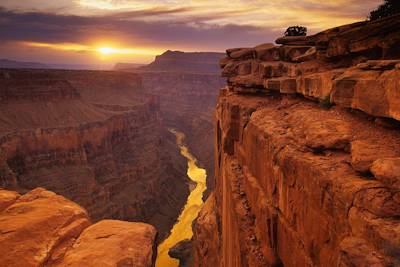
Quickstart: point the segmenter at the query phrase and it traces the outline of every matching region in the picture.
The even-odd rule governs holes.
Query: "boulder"
[[[279,38],[275,40],[275,43],[283,45],[301,45],[299,46],[305,45],[309,45],[313,43],[311,42],[310,42],[308,37],[306,36],[282,36],[284,37],[279,37]]]
[[[61,254],[63,250],[73,242],[86,227],[90,225],[90,221],[87,213],[83,208],[59,195],[41,188],[37,188],[22,196],[0,213],[0,250],[3,254],[0,258],[0,266],[22,266],[26,267],[33,266],[42,266],[57,259]],[[7,195],[16,195],[12,193],[6,194],[2,193],[0,197]]]
[[[152,266],[152,260],[154,255],[153,246],[156,234],[156,229],[152,226],[147,224],[113,220],[103,220],[85,229],[70,249],[68,249],[63,259],[58,263],[53,266],[66,266],[70,267],[91,266],[102,266],[106,267],[123,266],[148,267]]]
[[[400,156],[398,151],[392,147],[382,146],[373,141],[361,140],[357,140],[352,142],[351,143],[351,164],[356,171],[365,172],[369,171],[374,161],[384,158],[390,158]]]
[[[255,57],[255,50],[252,48],[237,48],[233,49],[229,49],[226,51],[228,56],[229,57],[233,59],[240,60],[250,59],[254,59]]]
[[[396,157],[398,158],[383,158],[375,160],[372,165],[371,170],[371,171],[376,178],[377,179],[381,181],[386,185],[392,188],[399,190],[400,188],[400,157]]]
[[[346,122],[342,120],[336,119],[331,119],[327,120],[321,121],[316,121],[312,123],[308,124],[304,131],[305,137],[306,145],[314,150],[318,151],[327,149],[338,150],[348,150],[350,142],[351,137],[350,130],[350,125]]]

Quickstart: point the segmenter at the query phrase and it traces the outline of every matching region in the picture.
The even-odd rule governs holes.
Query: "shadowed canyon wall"
[[[2,115],[0,119],[0,186],[23,193],[40,186],[69,198],[86,208],[91,218],[95,221],[106,218],[148,222],[157,227],[161,239],[172,226],[189,192],[186,173],[186,163],[175,144],[175,137],[169,132],[160,118],[160,107],[153,97],[144,94],[140,76],[130,73],[95,71],[12,70],[2,69],[0,73],[0,110]]]
[[[195,266],[223,266],[227,267],[264,266],[396,266],[400,265],[400,86],[400,14],[385,19],[342,26],[308,37],[284,37],[277,40],[278,45],[265,44],[252,48],[227,49],[227,58],[221,60],[222,73],[228,80],[228,86],[221,90],[215,114],[215,189],[208,199],[194,226],[194,254]]]
[[[220,77],[218,62],[225,55],[221,53],[199,52],[189,53],[177,51],[167,51],[161,55],[156,57],[155,61],[146,66],[133,69],[125,69],[139,74],[143,79],[143,83],[145,88],[148,93],[156,96],[160,105],[160,113],[161,117],[167,126],[174,128],[185,133],[186,137],[185,141],[193,154],[199,161],[200,165],[205,167],[208,176],[213,176],[213,113],[215,109],[216,101],[219,90],[226,82]],[[209,179],[206,185],[209,189],[213,187]]]

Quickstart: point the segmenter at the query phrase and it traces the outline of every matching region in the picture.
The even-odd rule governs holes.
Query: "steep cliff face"
[[[153,63],[136,71],[143,79],[143,83],[148,93],[156,96],[160,105],[160,113],[161,117],[167,126],[175,128],[186,134],[186,142],[194,156],[198,159],[201,165],[205,167],[209,176],[212,176],[213,170],[213,119],[212,115],[215,108],[218,91],[225,83],[220,77],[220,73],[216,71],[218,67],[217,61],[224,56],[220,53],[188,53],[168,51],[157,57]],[[212,188],[212,184],[207,183],[208,188]]]
[[[0,70],[0,109],[2,115],[0,119],[0,145],[1,151],[0,186],[24,192],[40,186],[67,197],[86,208],[93,220],[108,218],[127,220],[144,221],[155,225],[159,231],[161,238],[172,226],[186,198],[188,191],[185,160],[181,157],[174,141],[174,136],[167,131],[159,116],[159,105],[151,98],[143,93],[141,80],[137,75],[128,73],[84,71],[14,70]]]
[[[153,250],[156,234],[155,228],[149,224],[128,222],[113,220],[104,220],[92,225],[87,213],[83,208],[59,195],[41,188],[37,188],[22,196],[15,192],[0,189],[0,248],[2,252],[0,259],[1,266],[94,266],[128,266],[149,267],[153,265],[153,258],[156,254]]]
[[[195,266],[396,266],[400,264],[400,210],[398,165],[400,157],[400,53],[398,49],[400,42],[399,15],[382,20],[343,26],[309,37],[286,37],[276,40],[281,46],[265,44],[252,48],[228,49],[226,58],[221,61],[223,73],[228,79],[228,86],[221,91],[215,115],[215,192],[209,198],[194,227]]]

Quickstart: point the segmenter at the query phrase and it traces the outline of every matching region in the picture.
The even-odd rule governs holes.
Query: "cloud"
[[[284,32],[285,28],[292,25],[303,25],[308,27],[312,33],[331,27],[353,22],[365,18],[369,11],[379,4],[382,0],[328,0],[323,2],[318,0],[268,0],[194,0],[190,1],[176,0],[149,0],[145,1],[133,0],[44,0],[40,1],[30,0],[19,1],[3,0],[0,4],[0,58],[19,53],[27,43],[49,44],[47,48],[83,46],[92,47],[110,43],[117,47],[156,51],[171,49],[191,51],[222,51],[228,47],[251,46],[266,42],[272,42]],[[1,48],[7,44],[7,55],[4,54],[6,50]],[[43,50],[41,55],[47,54]],[[13,50],[13,45],[18,46]]]
[[[0,39],[11,41],[28,41],[52,43],[83,43],[94,42],[98,40],[115,40],[140,46],[146,46],[150,45],[156,47],[176,48],[183,47],[187,48],[192,47],[199,50],[203,47],[215,50],[220,50],[230,45],[251,45],[261,41],[271,41],[279,34],[275,32],[261,27],[231,24],[223,25],[210,25],[203,23],[206,18],[202,18],[193,23],[178,21],[170,21],[166,23],[162,21],[146,21],[137,19],[133,16],[128,20],[121,20],[129,17],[127,13],[110,15],[85,17],[72,15],[60,15],[47,13],[33,12],[22,13],[0,9],[0,16],[2,20],[0,24]],[[161,12],[159,10],[153,12]]]

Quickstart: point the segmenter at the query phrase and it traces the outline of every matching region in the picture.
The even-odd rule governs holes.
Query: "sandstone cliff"
[[[144,94],[140,77],[130,73],[95,71],[12,70],[0,70],[0,152],[0,186],[23,192],[41,186],[67,197],[86,208],[94,221],[107,218],[148,222],[156,226],[162,238],[171,227],[179,213],[188,193],[186,170],[186,162],[180,155],[173,136],[167,130],[159,117],[159,106],[153,98]]]
[[[221,91],[215,114],[215,190],[200,213],[194,228],[195,266],[400,266],[400,197],[399,193],[400,135],[400,14],[386,19],[343,26],[308,37],[285,37],[277,40],[280,46],[265,44],[252,48],[227,49],[227,57],[220,61],[224,76],[228,78],[228,86]]]
[[[54,193],[41,188],[37,188],[22,196],[15,192],[0,189],[0,249],[2,253],[0,260],[0,266],[30,267],[39,266],[125,266],[148,267],[152,266],[155,253],[153,250],[156,234],[155,228],[149,224],[128,222],[113,220],[104,220],[92,225],[86,211],[76,204]]]

